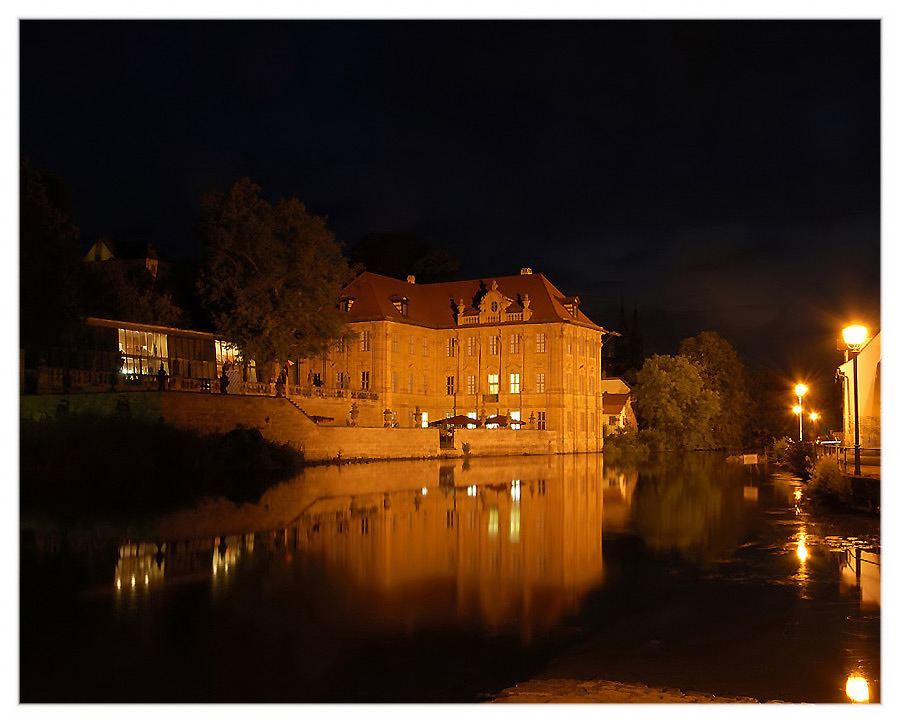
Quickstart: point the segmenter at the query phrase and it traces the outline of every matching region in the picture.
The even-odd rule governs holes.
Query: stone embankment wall
[[[548,430],[478,429],[458,429],[454,435],[455,450],[461,455],[464,443],[469,444],[469,453],[474,456],[480,456],[522,454],[554,454],[558,453],[556,433]]]
[[[439,429],[329,426],[319,426],[288,400],[282,398],[166,391],[117,393],[73,394],[66,397],[55,395],[28,395],[20,397],[20,416],[24,419],[45,419],[57,416],[60,401],[67,398],[69,414],[93,413],[113,416],[122,413],[123,406],[131,417],[163,421],[176,427],[194,430],[202,434],[223,433],[240,428],[256,428],[270,441],[293,446],[303,453],[308,461],[458,457],[463,455],[463,444],[467,443],[470,456],[538,454],[555,454],[557,450],[557,433],[544,430],[481,429],[456,431],[453,448],[441,449]]]

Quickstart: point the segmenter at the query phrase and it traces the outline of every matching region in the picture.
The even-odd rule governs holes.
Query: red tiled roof
[[[604,393],[602,396],[602,404],[603,414],[620,414],[629,400],[630,396],[629,394],[622,394]]]
[[[412,284],[405,281],[365,271],[343,290],[343,297],[355,299],[348,314],[350,321],[389,319],[435,328],[457,328],[455,309],[461,298],[465,305],[464,315],[468,316],[475,309],[475,300],[491,289],[495,281],[498,291],[514,301],[509,311],[518,311],[525,294],[529,296],[532,314],[530,322],[555,322],[562,321],[595,329],[603,330],[579,310],[576,320],[563,306],[563,302],[569,299],[540,273],[426,284]],[[408,312],[405,317],[391,302],[391,298],[408,297]]]

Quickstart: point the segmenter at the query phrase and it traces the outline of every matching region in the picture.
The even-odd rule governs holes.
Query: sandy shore
[[[524,682],[502,691],[491,703],[571,703],[643,704],[704,703],[760,703],[756,699],[745,697],[729,698],[674,688],[656,688],[640,685],[601,680],[537,679]]]

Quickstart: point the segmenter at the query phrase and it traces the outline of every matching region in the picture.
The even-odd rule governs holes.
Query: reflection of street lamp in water
[[[858,673],[853,673],[848,677],[845,688],[845,691],[850,700],[856,703],[864,703],[869,701],[869,693],[868,684],[865,678]]]

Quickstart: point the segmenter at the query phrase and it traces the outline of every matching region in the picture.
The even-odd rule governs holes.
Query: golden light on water
[[[846,693],[850,700],[856,703],[864,703],[869,701],[869,690],[867,681],[864,677],[857,673],[853,673],[848,677],[845,688]]]
[[[797,556],[801,563],[805,563],[809,556],[809,551],[806,545],[806,533],[802,531],[799,535],[797,548],[796,552]]]

